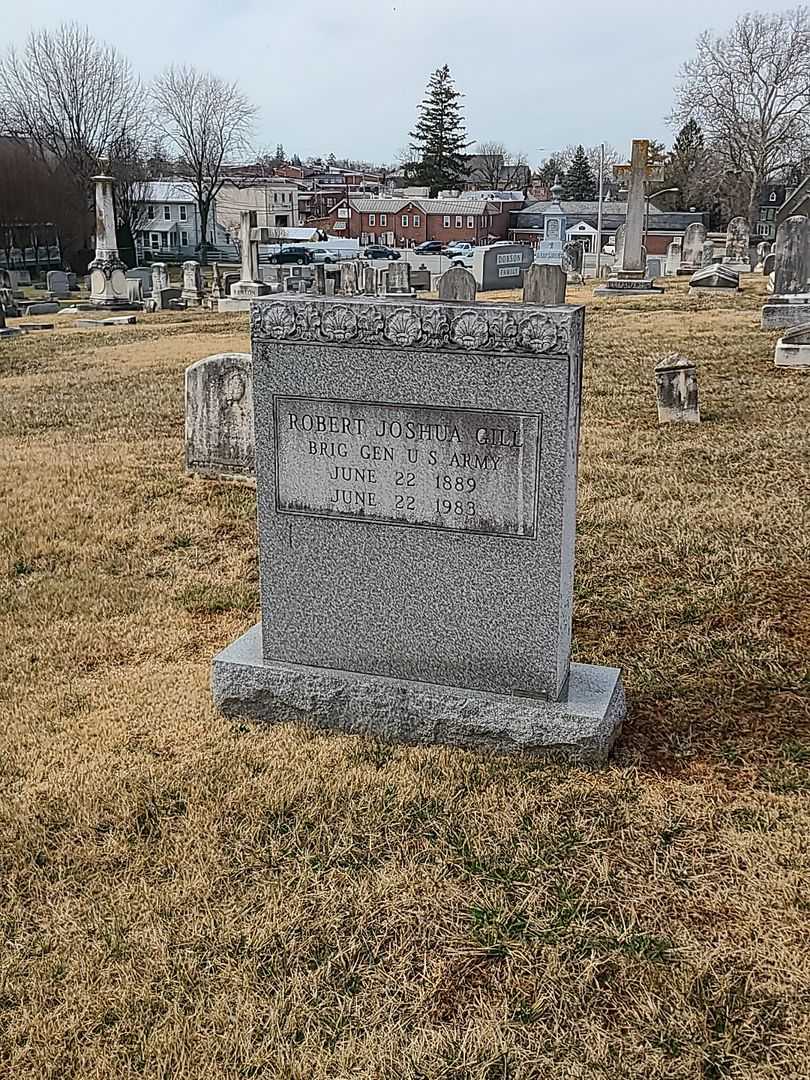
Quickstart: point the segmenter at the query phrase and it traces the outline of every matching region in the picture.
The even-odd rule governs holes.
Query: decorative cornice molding
[[[447,305],[439,302],[397,303],[356,300],[344,304],[337,300],[308,299],[291,301],[259,301],[251,304],[251,328],[253,341],[306,341],[333,345],[354,344],[427,350],[532,355],[567,355],[573,338],[578,339],[578,324],[573,311],[501,305]]]

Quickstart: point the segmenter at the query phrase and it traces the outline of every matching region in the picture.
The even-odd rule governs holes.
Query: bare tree
[[[692,118],[700,124],[709,144],[735,173],[745,180],[748,190],[748,217],[752,230],[757,226],[759,190],[771,173],[800,158],[810,139],[810,20],[806,6],[771,15],[752,13],[741,16],[725,37],[716,38],[707,32],[698,37],[696,55],[683,65],[672,121],[682,125]]]
[[[225,179],[223,167],[227,159],[248,149],[253,120],[257,110],[242,93],[235,82],[229,83],[210,73],[200,72],[191,67],[171,67],[153,83],[152,94],[157,120],[169,142],[175,147],[179,158],[179,172],[186,177],[195,199],[199,213],[202,238],[200,256],[202,263],[207,261],[208,224],[214,201]]]
[[[475,159],[472,175],[481,181],[481,187],[496,190],[526,189],[530,172],[525,154],[519,153],[514,154],[508,151],[503,143],[495,141],[485,141],[477,143],[474,154]]]
[[[89,191],[89,180],[98,170],[112,143],[123,135],[139,129],[143,120],[142,88],[129,63],[115,48],[96,41],[87,28],[71,22],[53,31],[41,30],[31,33],[21,54],[11,47],[0,61],[0,132],[35,149],[43,161],[65,165]]]

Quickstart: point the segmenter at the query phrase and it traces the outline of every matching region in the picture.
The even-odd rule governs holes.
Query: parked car
[[[471,270],[474,264],[473,253],[472,248],[468,251],[464,252],[448,252],[451,262],[451,266],[462,266]]]
[[[309,250],[293,245],[282,247],[279,251],[272,254],[269,260],[271,264],[294,263],[299,265],[310,264],[314,261]]]
[[[472,254],[475,246],[468,242],[455,241],[448,244],[446,250],[446,254],[451,257],[458,255],[465,255]]]
[[[387,259],[392,260],[401,259],[401,252],[383,245],[374,245],[370,245],[361,250],[362,255],[369,259]]]
[[[417,246],[413,250],[418,254],[442,254],[443,246],[440,241],[430,240],[432,241],[426,241]]]
[[[323,248],[312,248],[308,251],[312,258],[311,262],[318,264],[333,264],[339,262],[339,257],[337,253]]]

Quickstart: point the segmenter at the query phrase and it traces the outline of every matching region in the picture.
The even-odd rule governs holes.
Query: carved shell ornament
[[[535,311],[531,314],[513,309],[479,311],[435,304],[418,305],[367,303],[337,304],[332,301],[318,302],[275,302],[253,304],[251,316],[255,335],[276,340],[326,341],[340,343],[355,341],[370,346],[391,345],[402,348],[416,346],[427,349],[526,353],[537,355],[567,350],[574,327],[569,328],[568,319],[552,312]]]
[[[389,318],[385,326],[385,337],[393,343],[402,347],[411,346],[421,338],[422,330],[419,318],[413,311],[401,310]]]
[[[335,307],[324,311],[321,321],[321,334],[326,339],[339,342],[353,339],[357,334],[357,318],[354,312],[348,307]]]
[[[262,311],[262,327],[265,333],[276,341],[293,336],[296,330],[296,322],[294,314],[288,305],[281,303],[273,303]]]
[[[535,315],[520,322],[519,335],[521,343],[529,350],[536,353],[545,353],[553,351],[557,341],[557,327],[552,321],[542,315]]]
[[[489,336],[489,329],[485,320],[477,315],[469,312],[462,315],[453,322],[451,332],[453,341],[461,347],[472,350],[480,349],[487,343]]]

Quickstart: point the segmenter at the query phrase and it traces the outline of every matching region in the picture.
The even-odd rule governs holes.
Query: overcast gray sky
[[[259,109],[255,141],[258,149],[272,148],[281,141],[288,153],[336,155],[390,163],[406,144],[430,72],[446,62],[463,94],[469,138],[501,141],[511,150],[524,152],[533,164],[563,144],[608,142],[628,153],[631,138],[658,138],[670,145],[672,136],[666,121],[677,71],[703,29],[724,32],[741,12],[782,10],[790,4],[758,0],[751,6],[730,0],[679,0],[678,4],[631,0],[549,4],[475,0],[176,0],[137,0],[136,4],[97,3],[86,9],[95,35],[118,46],[146,79],[171,63],[188,63],[238,81]],[[63,0],[5,1],[3,16],[4,40],[21,46],[32,27],[56,26],[68,12]],[[82,7],[72,8],[80,22]]]

